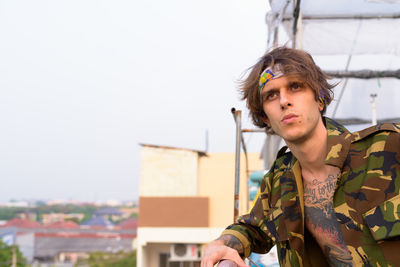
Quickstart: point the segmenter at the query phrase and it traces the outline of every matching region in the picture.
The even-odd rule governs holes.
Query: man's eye
[[[274,92],[264,95],[263,101],[267,101],[272,100],[277,97],[278,94],[275,92]]]
[[[301,84],[297,83],[292,83],[290,87],[292,90],[296,90],[301,88]]]

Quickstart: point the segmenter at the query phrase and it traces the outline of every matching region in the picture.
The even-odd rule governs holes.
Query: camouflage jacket
[[[334,210],[347,246],[353,258],[354,266],[400,266],[400,124],[380,124],[352,134],[342,126],[330,119],[325,118],[325,123],[328,133],[328,153],[324,163],[339,167],[341,171],[336,187],[333,200]],[[320,248],[315,241],[304,227],[304,211],[303,188],[299,163],[289,151],[288,153],[280,154],[271,169],[262,180],[259,194],[249,214],[239,217],[235,223],[226,228],[222,235],[229,234],[239,238],[244,248],[244,256],[248,257],[251,252],[264,253],[268,252],[273,245],[277,245],[278,257],[281,266],[328,266]]]

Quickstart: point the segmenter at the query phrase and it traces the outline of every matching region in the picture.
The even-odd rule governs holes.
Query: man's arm
[[[201,263],[201,267],[212,267],[221,260],[226,259],[232,260],[240,267],[248,267],[241,258],[239,254],[243,254],[244,250],[243,246],[239,240],[235,237],[231,235],[222,235],[217,239],[206,246],[203,257]]]
[[[223,235],[217,239],[223,241],[224,245],[225,245],[236,250],[240,255],[243,255],[244,251],[244,249],[242,243],[235,237],[231,235]]]
[[[226,259],[232,260],[240,267],[248,266],[244,262],[241,257],[248,257],[252,251],[259,253],[267,253],[273,245],[273,241],[268,237],[266,233],[261,230],[260,226],[265,218],[263,213],[269,209],[268,196],[271,191],[271,183],[265,183],[269,178],[267,177],[262,180],[260,187],[260,191],[249,214],[242,216],[233,224],[227,227],[219,238],[213,241],[206,246],[203,255],[202,263],[201,267],[212,267],[221,260]],[[269,172],[269,176],[273,176],[273,172]]]

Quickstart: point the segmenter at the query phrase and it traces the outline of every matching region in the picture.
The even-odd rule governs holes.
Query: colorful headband
[[[325,105],[324,101],[325,95],[324,97],[324,93],[321,89],[320,91],[320,94],[319,99],[322,104]]]
[[[277,64],[272,67],[267,67],[261,74],[259,80],[259,92],[260,94],[262,90],[267,82],[274,79],[278,78],[284,75],[282,71],[281,70],[280,65]]]

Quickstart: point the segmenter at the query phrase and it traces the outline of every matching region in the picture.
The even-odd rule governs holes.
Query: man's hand
[[[234,262],[240,267],[249,267],[244,262],[239,255],[239,252],[243,252],[243,247],[239,240],[233,236],[228,235],[224,235],[218,239],[208,244],[205,249],[203,257],[201,263],[201,267],[212,267],[221,260],[226,259],[232,260]]]

